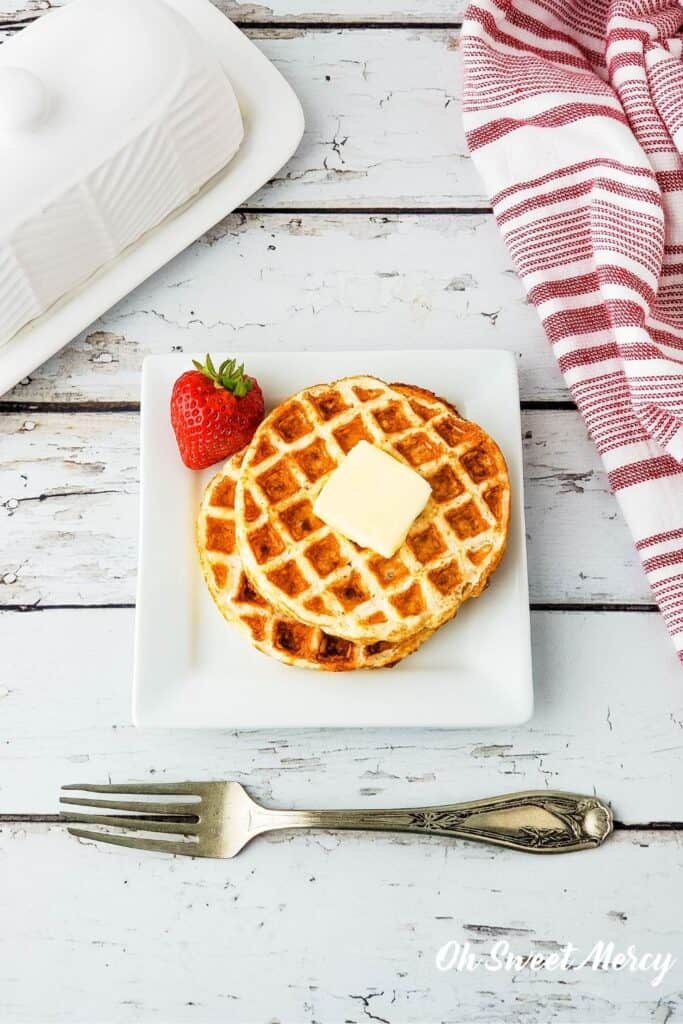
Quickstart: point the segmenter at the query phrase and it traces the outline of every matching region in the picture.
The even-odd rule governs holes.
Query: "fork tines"
[[[60,804],[95,808],[116,812],[127,812],[122,814],[87,813],[61,811],[61,816],[67,825],[69,833],[77,838],[155,852],[190,855],[197,840],[198,814],[201,798],[199,787],[190,783],[152,783],[146,784],[95,785],[91,784],[70,784],[61,787],[62,791],[78,791],[82,793],[107,795],[107,798],[85,796],[60,796]],[[178,840],[148,838],[141,836],[72,827],[71,823],[85,824],[126,831],[161,833],[184,837]],[[137,800],[108,798],[109,793],[115,796],[126,795],[142,798]],[[155,796],[169,798],[165,800],[150,800],[145,798]]]

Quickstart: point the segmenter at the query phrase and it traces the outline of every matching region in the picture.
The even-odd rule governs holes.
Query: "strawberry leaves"
[[[197,360],[192,361],[195,368],[214,383],[215,387],[227,390],[237,398],[244,398],[253,389],[253,380],[244,375],[244,364],[237,365],[236,359],[226,359],[216,368],[208,352],[204,364]]]

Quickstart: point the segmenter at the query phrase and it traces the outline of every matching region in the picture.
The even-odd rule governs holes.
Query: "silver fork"
[[[534,853],[559,853],[592,848],[601,844],[613,830],[611,808],[598,798],[557,791],[529,791],[451,805],[383,810],[269,810],[258,805],[238,782],[223,781],[108,785],[63,785],[62,791],[79,791],[85,795],[60,797],[60,803],[117,812],[113,814],[61,812],[71,834],[77,837],[142,850],[180,855],[220,858],[233,858],[255,837],[270,830],[309,828],[393,831],[447,836],[485,842]],[[152,838],[75,827],[77,823],[114,828],[118,830],[165,834],[167,838]],[[124,795],[143,799],[116,799]]]

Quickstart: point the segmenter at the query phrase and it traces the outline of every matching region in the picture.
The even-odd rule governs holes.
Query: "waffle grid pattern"
[[[460,418],[452,407],[429,392],[406,385],[391,386],[372,377],[354,377],[304,390],[281,405],[264,420],[246,453],[236,495],[237,540],[242,561],[252,583],[275,606],[302,620],[355,641],[398,641],[413,633],[435,629],[454,615],[462,601],[480,593],[505,551],[510,505],[507,469],[499,448],[480,427]],[[422,474],[432,485],[432,496],[393,559],[374,555],[326,527],[313,513],[313,504],[326,479],[347,452],[361,439],[374,443]]]
[[[244,572],[235,537],[235,492],[244,453],[240,452],[231,458],[206,486],[197,522],[197,543],[206,584],[214,601],[224,618],[238,628],[257,649],[288,665],[332,671],[381,668],[393,665],[415,650],[428,634],[412,636],[400,644],[377,642],[369,645],[357,644],[326,633],[319,628],[303,623],[277,611],[259,595]]]

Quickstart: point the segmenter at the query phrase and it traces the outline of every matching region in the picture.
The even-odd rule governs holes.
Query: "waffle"
[[[223,616],[237,627],[259,650],[289,665],[331,671],[387,667],[395,664],[418,647],[428,634],[409,637],[399,644],[379,641],[361,645],[335,636],[279,612],[262,597],[244,573],[235,541],[235,491],[244,452],[240,452],[231,458],[209,483],[204,494],[197,521],[197,542],[203,572],[210,593]]]
[[[506,463],[497,445],[480,427],[459,417],[454,408],[428,391],[406,385],[391,386],[373,377],[352,377],[303,390],[274,409],[261,424],[246,452],[236,494],[237,542],[244,567],[251,582],[270,603],[303,621],[357,642],[400,641],[413,634],[436,629],[454,615],[462,601],[480,594],[505,551],[510,511],[510,489]],[[362,438],[378,446],[424,475],[432,487],[432,496],[396,554],[388,560],[344,538],[313,515],[313,503],[329,475],[349,450]]]

